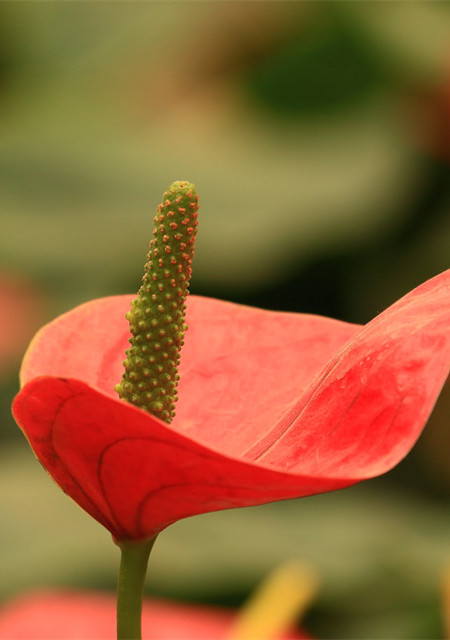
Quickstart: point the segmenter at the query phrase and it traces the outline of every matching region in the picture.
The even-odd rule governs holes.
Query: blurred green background
[[[200,222],[191,292],[270,308],[318,313],[364,323],[412,287],[450,266],[450,4],[445,2],[4,2],[0,4],[0,315],[1,507],[0,546],[1,600],[42,585],[114,589],[118,557],[107,533],[53,486],[34,459],[9,413],[21,357],[31,335],[44,322],[88,298],[137,291],[156,206],[165,188],[176,178],[195,181],[201,198]],[[194,518],[178,523],[161,535],[153,553],[147,586],[149,593],[185,600],[240,605],[260,579],[283,559],[300,559],[318,569],[322,588],[303,625],[320,638],[444,638],[442,583],[450,557],[449,391],[448,384],[418,445],[402,464],[386,476],[335,494]]]

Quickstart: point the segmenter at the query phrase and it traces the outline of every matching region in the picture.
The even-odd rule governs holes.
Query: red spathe
[[[110,640],[115,637],[115,596],[111,594],[43,591],[22,596],[3,605],[0,611],[0,640]],[[229,638],[229,634],[238,615],[235,611],[214,607],[171,603],[160,600],[152,600],[143,602],[142,620],[145,628],[149,628],[149,635],[144,635],[144,640],[217,640]],[[291,631],[278,636],[278,640],[307,640],[311,638],[300,631]]]
[[[175,420],[169,425],[118,398],[112,387],[120,380],[129,331],[125,315],[133,296],[106,297],[80,306],[45,326],[35,337],[25,357],[21,374],[23,386],[14,403],[13,412],[36,454],[52,477],[77,503],[112,532],[116,539],[151,537],[176,520],[199,513],[309,495],[341,488],[389,470],[407,454],[421,433],[448,373],[450,361],[450,271],[446,271],[413,290],[364,327],[310,315],[266,311],[192,295],[188,301],[186,342],[181,355],[179,395]]]

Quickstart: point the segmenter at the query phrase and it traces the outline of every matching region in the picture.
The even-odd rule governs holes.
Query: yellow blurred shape
[[[316,595],[318,588],[318,578],[316,573],[313,569],[297,562],[288,562],[273,570],[251,596],[240,611],[232,628],[228,635],[228,640],[274,640],[286,633],[305,612]]]

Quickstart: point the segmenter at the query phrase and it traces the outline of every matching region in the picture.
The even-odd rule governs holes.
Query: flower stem
[[[117,602],[117,640],[141,640],[141,620],[143,591],[149,556],[155,540],[153,538],[148,540],[119,542],[118,545],[121,551],[121,557],[118,581]]]

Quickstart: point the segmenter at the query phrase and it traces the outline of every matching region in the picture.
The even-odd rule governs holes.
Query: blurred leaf
[[[139,277],[155,206],[167,181],[186,178],[196,183],[200,194],[200,230],[194,266],[194,281],[248,288],[265,279],[272,279],[289,268],[291,261],[305,260],[320,247],[352,244],[359,236],[375,232],[389,223],[395,204],[408,189],[413,176],[409,170],[409,154],[390,112],[379,103],[358,115],[312,132],[301,129],[276,137],[263,126],[250,122],[245,115],[216,135],[213,149],[208,135],[201,135],[191,144],[178,146],[176,129],[164,122],[141,133],[139,140],[113,127],[108,134],[97,132],[93,147],[92,126],[85,131],[40,129],[11,128],[0,149],[0,166],[5,167],[0,183],[4,232],[1,249],[5,261],[51,279],[57,275],[66,288],[88,286],[99,295],[110,293],[113,283]],[[22,143],[26,131],[27,144]]]
[[[48,282],[60,299],[59,309],[92,296],[127,291],[138,284],[155,205],[165,185],[173,179],[189,179],[198,184],[201,202],[201,224],[192,285],[247,290],[277,279],[295,264],[305,264],[313,255],[341,245],[344,249],[399,222],[398,204],[406,199],[421,170],[413,162],[406,124],[400,121],[391,95],[376,90],[367,101],[316,125],[295,123],[285,129],[258,117],[241,99],[238,76],[207,83],[198,88],[194,80],[202,70],[198,67],[188,71],[194,90],[180,93],[173,102],[163,88],[179,83],[178,69],[187,54],[180,33],[195,28],[207,34],[223,14],[211,5],[161,5],[157,3],[136,7],[137,14],[107,3],[90,7],[97,25],[105,15],[94,46],[86,49],[84,42],[94,38],[81,5],[44,5],[33,6],[34,23],[22,8],[9,6],[6,13],[14,26],[13,35],[23,41],[28,30],[33,31],[28,60],[23,62],[24,75],[2,116],[0,155],[0,199],[4,229],[0,248],[5,262],[29,270]],[[322,40],[315,42],[313,31],[308,37],[325,85],[326,71],[320,61],[331,37],[331,50],[326,54],[337,60],[334,42],[352,50],[352,39],[324,24]],[[35,50],[50,31],[56,44],[41,63],[39,75],[33,76]],[[60,57],[65,31],[70,31],[71,53]],[[341,66],[357,79],[359,72],[352,70],[348,54]],[[167,104],[157,102],[160,94],[168,96]],[[352,24],[351,33],[357,33],[357,24]],[[58,67],[53,64],[58,51]]]
[[[267,52],[265,58],[257,62],[245,73],[246,87],[256,105],[271,109],[280,116],[292,115],[301,116],[330,114],[343,107],[355,108],[390,79],[384,59],[359,24],[352,24],[345,12],[345,2],[334,5],[326,5],[305,24],[299,25],[293,34],[288,34],[285,41],[275,50]]]
[[[389,49],[393,66],[403,77],[403,81],[418,80],[424,77],[427,81],[441,77],[448,69],[448,49],[450,21],[449,3],[445,2],[392,2],[380,4],[375,2],[346,2],[347,8],[371,35],[384,43],[384,47]]]

